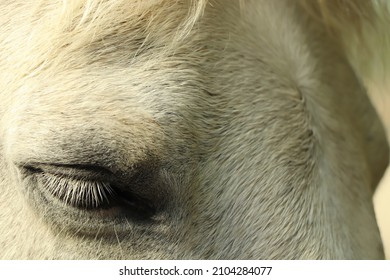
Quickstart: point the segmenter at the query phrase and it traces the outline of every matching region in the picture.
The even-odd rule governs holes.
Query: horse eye
[[[129,187],[124,185],[115,179],[114,175],[107,171],[96,167],[68,167],[52,165],[40,165],[34,166],[23,167],[34,177],[35,187],[44,196],[47,201],[59,202],[65,207],[75,208],[87,212],[91,212],[99,210],[100,212],[109,211],[112,209],[120,209],[121,213],[130,213],[134,218],[143,219],[151,216],[155,213],[155,208],[149,200],[138,195],[134,192],[129,190]]]
[[[99,181],[93,181],[73,178],[60,175],[55,175],[46,173],[42,173],[37,176],[37,179],[43,191],[48,192],[51,196],[60,200],[66,204],[75,207],[88,209],[109,207],[112,203],[112,199],[117,196],[117,195],[109,182]]]

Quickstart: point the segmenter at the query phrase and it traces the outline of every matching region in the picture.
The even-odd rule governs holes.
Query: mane
[[[206,0],[182,0],[178,1],[160,0],[108,0],[96,1],[92,0],[58,1],[51,4],[46,0],[41,0],[38,5],[37,10],[37,18],[41,19],[41,12],[52,8],[46,15],[46,23],[58,32],[58,28],[63,31],[74,34],[84,34],[87,36],[93,35],[94,39],[103,37],[109,34],[120,32],[121,33],[140,28],[140,23],[148,28],[143,31],[149,34],[155,32],[155,29],[165,29],[175,27],[175,35],[173,39],[180,40],[187,35],[201,16],[208,1]]]
[[[79,51],[87,53],[89,49],[100,50],[94,53],[94,58],[87,58],[99,60],[102,53],[108,53],[114,50],[123,49],[123,55],[129,55],[131,51],[140,53],[151,45],[160,47],[167,51],[175,51],[177,44],[188,38],[190,33],[201,17],[207,5],[208,0],[102,0],[98,1],[92,0],[40,0],[22,4],[18,1],[6,5],[5,13],[17,12],[20,16],[16,19],[6,13],[3,18],[9,18],[13,21],[4,21],[0,29],[1,33],[11,32],[13,37],[24,37],[29,33],[29,44],[18,49],[19,57],[29,57],[29,61],[23,61],[19,66],[21,75],[34,75],[36,69],[42,69],[46,67],[57,65],[57,69],[64,67],[73,67],[70,60],[66,65],[62,56],[65,54],[72,57],[81,57],[74,54]],[[3,48],[12,51],[14,46],[8,44],[9,39],[4,39]],[[19,25],[24,27],[14,32],[13,25]],[[84,63],[78,59],[75,63]],[[22,23],[12,23],[20,20]],[[166,53],[160,50],[161,54]]]

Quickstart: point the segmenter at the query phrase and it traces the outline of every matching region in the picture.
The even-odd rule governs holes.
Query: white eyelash
[[[95,208],[110,200],[108,197],[114,193],[112,188],[109,183],[101,181],[92,181],[80,179],[76,179],[58,175],[42,173],[38,178],[43,187],[54,196],[59,198],[69,205],[78,205],[86,207],[93,207]]]

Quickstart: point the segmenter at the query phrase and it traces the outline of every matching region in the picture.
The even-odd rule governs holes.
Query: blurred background
[[[386,258],[390,260],[390,169],[389,166],[374,196],[374,202],[375,210],[384,245],[385,249]],[[383,122],[387,132],[387,138],[390,139],[390,94],[383,91],[385,90],[371,89],[370,91],[372,100]]]
[[[382,180],[382,182],[379,187],[374,197],[374,201],[375,209],[379,226],[384,244],[385,249],[386,259],[390,259],[390,169],[388,169],[385,176]]]

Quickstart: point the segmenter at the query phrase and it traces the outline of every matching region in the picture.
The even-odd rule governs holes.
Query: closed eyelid
[[[114,181],[114,174],[109,170],[100,166],[96,165],[73,164],[69,164],[51,163],[50,164],[44,163],[30,163],[21,167],[28,170],[34,173],[43,173],[56,175],[60,176],[67,176],[84,180],[88,180],[92,181],[96,180],[103,181]]]
[[[28,166],[24,168],[23,176],[27,178],[31,185],[36,187],[46,199],[47,201],[58,202],[67,208],[74,208],[85,211],[92,211],[91,213],[98,211],[104,215],[104,211],[111,213],[110,209],[117,211],[121,208],[123,213],[129,213],[133,218],[142,220],[147,219],[155,213],[157,207],[151,199],[144,197],[129,187],[122,185],[116,181],[112,177],[107,180],[105,176],[100,176],[96,171],[96,167],[81,169],[81,175],[78,173],[76,167],[70,170],[62,171],[58,164],[51,167],[34,167]]]
[[[70,205],[77,205],[88,208],[95,208],[105,204],[105,203],[109,203],[109,197],[115,193],[110,184],[103,181],[92,181],[70,178],[65,176],[43,173],[37,177],[44,190],[49,192],[52,196],[56,197]]]

